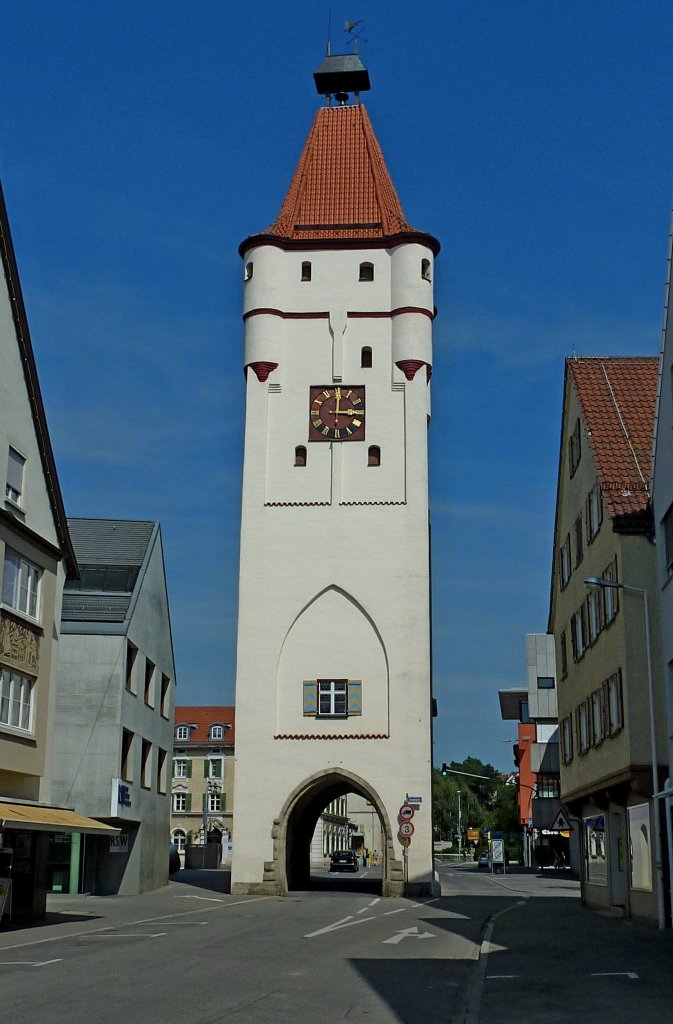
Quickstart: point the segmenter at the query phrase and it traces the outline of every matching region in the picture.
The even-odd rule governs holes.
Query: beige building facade
[[[53,729],[62,596],[66,574],[76,578],[78,567],[68,529],[46,418],[4,199],[0,189],[0,483],[0,772],[0,877],[11,884],[5,912],[15,921],[43,916],[46,906],[48,839],[54,832],[110,833],[106,826],[52,805]]]
[[[234,833],[233,802],[234,786],[235,708],[231,706],[177,706],[175,714],[172,760],[171,796],[171,838],[184,860],[189,847],[204,846],[204,841],[213,848],[213,856],[217,863],[228,860]]]
[[[657,361],[649,358],[567,359],[565,380],[555,528],[549,630],[555,636],[561,771],[561,799],[580,838],[582,894],[589,905],[622,909],[625,915],[657,921],[659,903],[656,828],[653,781],[644,590],[648,593],[657,745],[663,781],[666,741],[656,585],[656,561],[649,482]],[[602,585],[587,585],[586,579],[602,580]]]

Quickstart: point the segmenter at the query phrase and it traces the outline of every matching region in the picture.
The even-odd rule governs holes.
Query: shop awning
[[[5,828],[63,833],[79,832],[86,834],[112,835],[121,830],[70,810],[60,808],[0,802],[0,827]]]

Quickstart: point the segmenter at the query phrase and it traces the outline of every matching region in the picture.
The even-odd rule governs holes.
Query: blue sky
[[[478,756],[504,770],[511,766],[512,725],[500,721],[497,690],[525,682],[525,633],[546,630],[564,357],[570,355],[658,353],[673,171],[672,103],[673,6],[663,0],[408,4],[359,0],[353,5],[331,2],[333,50],[344,49],[343,21],[365,18],[363,53],[374,86],[365,100],[408,220],[443,242],[437,269],[431,453],[435,689],[441,711],[435,727],[435,761]],[[233,703],[243,409],[240,240],[270,224],[278,211],[318,103],[311,75],[324,53],[329,7],[311,3],[117,2],[27,0],[3,7],[0,167],[67,514],[160,519],[165,546],[180,703]]]

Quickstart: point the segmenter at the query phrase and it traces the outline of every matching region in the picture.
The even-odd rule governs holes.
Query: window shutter
[[[188,778],[192,778],[192,762],[191,760],[187,760],[186,765],[186,777]]]
[[[362,715],[362,682],[359,680],[348,680],[348,703],[347,710],[349,716],[358,716]]]
[[[191,812],[192,808],[192,797],[191,793],[187,793],[189,794],[186,794],[186,812]]]
[[[26,460],[16,451],[11,447],[9,447],[7,473],[7,484],[14,490],[21,494],[23,489],[23,468]]]
[[[303,716],[317,716],[317,680],[303,681]]]
[[[210,761],[209,763],[208,759],[204,759],[203,764],[203,772],[204,778],[208,778],[209,776],[209,767]]]

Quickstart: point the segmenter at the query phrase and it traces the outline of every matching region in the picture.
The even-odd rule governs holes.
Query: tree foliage
[[[467,828],[483,830],[486,826],[492,831],[501,831],[507,834],[518,831],[519,826],[516,807],[516,787],[506,785],[492,765],[470,756],[462,762],[451,761],[449,765],[450,773],[444,778],[438,769],[433,772],[433,825],[436,840],[456,840],[459,822],[459,791],[460,795],[460,821],[464,842]]]

